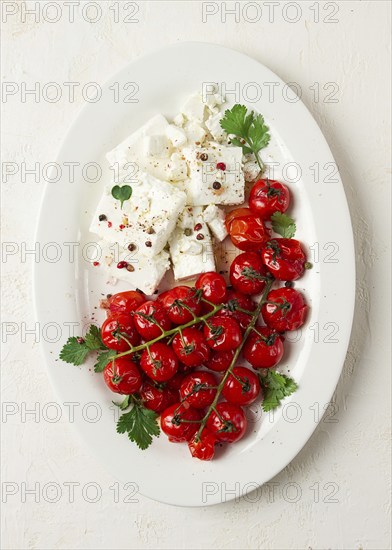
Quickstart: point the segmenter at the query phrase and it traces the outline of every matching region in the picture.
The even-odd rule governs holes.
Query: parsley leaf
[[[272,228],[274,232],[279,234],[285,238],[290,238],[294,237],[296,230],[296,225],[293,219],[285,214],[278,211],[271,216]]]
[[[97,359],[94,365],[94,370],[96,373],[103,372],[104,369],[111,359],[115,356],[117,352],[114,350],[105,350],[98,354]]]
[[[117,406],[122,410],[123,410],[127,409],[130,405],[129,401],[131,396],[130,395],[126,395],[123,401],[119,402],[112,401],[113,404]]]
[[[220,121],[221,128],[228,134],[234,136],[229,139],[233,145],[242,147],[244,154],[253,153],[262,171],[264,170],[264,166],[258,154],[260,150],[268,145],[270,138],[269,129],[264,120],[264,117],[260,114],[255,115],[253,111],[248,112],[246,106],[237,104],[230,110],[226,110],[224,116]]]
[[[128,412],[121,415],[117,424],[117,433],[127,433],[129,438],[133,442],[135,442],[140,449],[145,450],[151,445],[153,436],[159,436],[160,430],[157,420],[158,415],[154,411],[147,409],[135,402],[133,408]]]
[[[70,337],[60,352],[60,359],[66,362],[79,366],[84,363],[90,351],[104,350],[106,349],[101,338],[100,330],[96,325],[91,325],[87,333],[84,338],[76,337]]]
[[[123,203],[127,200],[129,200],[132,194],[132,188],[128,185],[121,186],[117,185],[112,188],[111,193],[113,197],[117,200],[119,200],[121,204],[121,209],[123,205]]]
[[[262,405],[263,410],[267,412],[276,408],[281,404],[281,400],[295,392],[298,386],[292,378],[269,369],[265,375],[259,375],[261,385],[264,395],[264,399]]]

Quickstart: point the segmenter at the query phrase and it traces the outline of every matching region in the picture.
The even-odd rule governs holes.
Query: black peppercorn
[[[105,214],[101,214],[100,216],[99,214],[99,221],[103,221],[107,220],[107,216]]]
[[[213,187],[215,190],[219,190],[221,187],[221,183],[217,181],[214,181],[213,183]]]

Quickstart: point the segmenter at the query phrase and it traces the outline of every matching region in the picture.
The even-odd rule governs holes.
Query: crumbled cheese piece
[[[250,182],[251,182],[255,181],[258,176],[260,172],[260,168],[256,162],[252,160],[244,163],[244,173],[245,181]]]
[[[143,151],[146,156],[168,157],[171,146],[170,148],[170,143],[167,137],[163,135],[153,135],[151,136],[144,136],[143,141]]]
[[[186,135],[188,140],[190,144],[197,144],[199,145],[203,143],[207,136],[207,130],[197,122],[191,121],[186,123],[185,128]]]
[[[225,213],[219,208],[215,205],[211,204],[204,209],[203,213],[203,217],[209,228],[216,239],[221,242],[226,238],[228,234],[225,223]]]
[[[178,153],[173,153],[171,157],[170,161],[168,165],[168,179],[171,181],[181,181],[187,179],[187,164],[182,154]]]
[[[214,139],[219,142],[228,137],[227,135],[220,125],[220,121],[222,118],[222,114],[220,112],[211,115],[206,121],[205,124]]]
[[[172,124],[168,126],[166,130],[166,134],[169,139],[174,147],[179,147],[183,146],[186,142],[187,141],[187,137],[185,131],[182,129]]]
[[[185,115],[188,120],[195,120],[199,122],[203,122],[204,118],[205,108],[205,104],[202,97],[200,93],[195,93],[190,96],[185,103],[180,112]]]

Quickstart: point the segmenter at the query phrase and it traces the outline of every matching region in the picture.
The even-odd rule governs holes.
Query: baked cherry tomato
[[[263,327],[256,325],[255,330],[252,331],[244,345],[243,352],[244,358],[255,368],[270,368],[276,366],[282,358],[284,351],[283,340],[281,336],[276,332],[267,327]]]
[[[234,308],[239,307],[245,310],[253,312],[256,308],[256,305],[249,296],[245,296],[245,295],[237,291],[229,290],[227,294],[227,303],[229,307],[228,309],[224,309],[219,312],[219,315],[232,317],[238,322],[242,330],[245,331],[249,324],[251,320],[251,316],[243,312],[237,310]]]
[[[108,314],[110,315],[122,313],[132,313],[141,305],[146,301],[145,295],[138,291],[126,291],[117,293],[108,298],[107,302]]]
[[[241,405],[249,405],[255,401],[260,392],[260,384],[257,375],[249,369],[241,366],[233,367],[232,373],[228,377],[224,385],[222,392],[222,396],[230,403]]]
[[[140,335],[148,341],[153,339],[161,335],[163,330],[169,330],[172,325],[166,311],[160,302],[152,301],[147,301],[135,311],[134,316],[135,326]]]
[[[247,295],[255,295],[260,293],[264,289],[266,281],[267,275],[265,267],[259,254],[255,252],[245,252],[236,257],[232,263],[230,269],[230,279],[231,283],[236,290]]]
[[[227,286],[225,280],[222,275],[215,272],[207,272],[199,276],[195,284],[196,288],[202,291],[202,297],[210,302],[214,304],[220,304],[225,302],[227,293]]]
[[[264,220],[269,220],[274,213],[278,211],[283,213],[288,209],[290,202],[290,193],[287,187],[283,183],[273,180],[265,179],[261,179],[254,184],[251,190],[249,200],[249,206],[251,210],[259,215]]]
[[[253,213],[249,208],[240,208],[229,213],[226,218],[226,226],[231,239],[234,245],[241,250],[245,251],[254,250],[259,250],[264,242],[266,242],[270,237],[270,231],[266,228],[262,219],[258,215]]]
[[[201,460],[208,461],[213,459],[214,455],[214,449],[216,441],[216,437],[208,430],[204,428],[199,438],[196,433],[189,442],[188,446],[191,453],[192,457],[197,458]]]
[[[304,324],[308,308],[302,294],[294,289],[290,288],[280,288],[271,291],[267,297],[267,301],[262,308],[262,315],[265,322],[269,327],[279,332],[296,330]]]
[[[263,262],[276,279],[286,281],[293,281],[301,277],[305,269],[306,256],[301,246],[300,242],[294,239],[276,238],[269,241],[263,245],[261,254]]]
[[[234,356],[235,350],[228,351],[212,351],[210,358],[206,364],[208,368],[216,372],[222,372],[226,371],[228,367],[229,367]]]
[[[163,412],[160,419],[162,431],[168,436],[169,441],[174,442],[179,442],[188,441],[193,437],[200,427],[200,422],[202,415],[200,411],[184,403],[177,403],[172,405]]]
[[[185,377],[180,389],[180,397],[190,405],[197,409],[202,409],[210,405],[213,401],[216,395],[217,389],[216,390],[217,382],[214,374],[203,371],[195,371]]]
[[[209,346],[216,351],[228,351],[236,349],[240,345],[242,338],[241,328],[235,319],[227,316],[222,316],[216,315],[209,319],[204,327],[204,335]]]
[[[208,361],[210,353],[209,347],[202,332],[194,328],[187,328],[175,336],[172,344],[174,351],[181,362],[188,367],[194,367],[203,365]]]
[[[161,303],[167,312],[168,317],[173,323],[178,325],[187,323],[193,319],[195,314],[197,316],[202,312],[202,305],[199,298],[198,298],[196,289],[185,286],[177,286],[170,290],[165,292],[159,296],[157,300]]]
[[[242,438],[246,431],[247,425],[247,421],[244,412],[240,406],[238,405],[226,402],[217,403],[216,410],[212,412],[207,421],[207,427],[211,433],[215,436],[218,441],[227,442],[231,443],[237,441]]]
[[[116,393],[129,395],[139,391],[142,384],[142,378],[139,369],[133,361],[127,357],[122,357],[110,361],[106,366],[104,370],[104,380],[106,384],[112,391]]]
[[[120,314],[120,315],[108,317],[104,322],[101,328],[101,335],[104,345],[110,349],[122,352],[126,351],[130,349],[128,342],[133,346],[137,345],[140,341],[140,337],[135,327],[134,319],[129,314]]]
[[[161,342],[156,342],[149,347],[149,349],[145,349],[140,360],[140,365],[144,372],[153,380],[160,382],[165,382],[174,376],[178,369],[178,359],[171,347]]]
[[[178,401],[178,391],[168,386],[162,387],[162,384],[154,384],[153,382],[146,380],[143,384],[139,394],[145,408],[152,410],[155,412],[160,413],[171,405]]]

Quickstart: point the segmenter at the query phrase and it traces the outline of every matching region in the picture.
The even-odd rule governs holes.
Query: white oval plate
[[[46,243],[58,243],[62,251],[61,258],[51,262],[55,251],[48,246],[46,258],[35,265],[35,300],[38,319],[47,334],[43,347],[51,380],[62,402],[80,403],[79,411],[89,402],[97,403],[76,416],[75,423],[94,454],[103,460],[116,478],[136,483],[141,494],[166,503],[185,506],[198,506],[219,503],[247,493],[271,479],[292,460],[309,439],[334,391],[342,368],[349,340],[353,316],[355,278],[352,230],[344,190],[329,147],[313,118],[300,101],[292,102],[293,94],[288,95],[284,83],[268,69],[247,56],[221,46],[199,43],[182,43],[164,49],[131,63],[104,86],[101,101],[86,105],[68,133],[57,161],[63,169],[60,182],[48,184],[42,207],[37,238],[43,247]],[[69,333],[69,323],[75,323],[75,335],[90,322],[92,312],[97,312],[93,320],[102,319],[96,307],[103,294],[124,289],[127,285],[107,286],[105,276],[83,259],[82,246],[93,239],[87,230],[105,180],[110,174],[106,167],[99,183],[86,183],[80,175],[80,168],[93,161],[105,166],[104,154],[152,116],[160,112],[170,117],[176,114],[184,99],[195,90],[200,89],[203,82],[225,83],[227,96],[233,102],[241,102],[262,113],[270,127],[271,146],[264,156],[279,163],[277,175],[295,180],[296,165],[302,170],[298,182],[288,181],[294,195],[294,204],[290,212],[297,221],[297,236],[310,248],[314,266],[295,287],[304,291],[311,308],[304,332],[295,335],[297,342],[288,344],[283,366],[299,384],[299,390],[272,416],[260,415],[260,406],[249,413],[250,426],[248,435],[240,442],[222,449],[214,461],[205,463],[191,458],[186,445],[170,444],[164,436],[157,439],[147,451],[141,451],[124,436],[116,433],[111,393],[89,366],[78,368],[55,360]],[[71,183],[66,170],[67,162],[77,162],[75,182]],[[267,94],[268,88],[264,83],[276,83],[274,101],[270,102]],[[49,329],[56,326],[62,327],[62,336],[56,341]],[[137,82],[139,91],[133,95],[129,82]],[[73,242],[78,253],[73,260],[70,252],[73,246]],[[138,103],[123,102],[127,94]],[[116,88],[119,90],[119,102],[113,101]],[[260,90],[264,93],[256,102],[252,100]],[[240,94],[235,97],[227,92],[235,89]],[[97,410],[101,411],[102,417],[95,422]],[[85,248],[84,253],[91,254],[92,250]],[[93,178],[93,168],[87,178]]]

